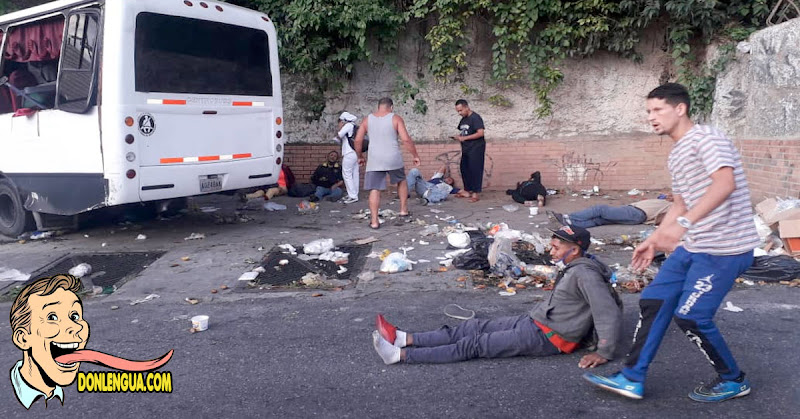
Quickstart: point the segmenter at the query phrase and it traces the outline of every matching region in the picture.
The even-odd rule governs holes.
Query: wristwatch
[[[690,220],[683,216],[679,216],[676,220],[679,225],[687,229],[691,229],[693,225],[692,224]]]

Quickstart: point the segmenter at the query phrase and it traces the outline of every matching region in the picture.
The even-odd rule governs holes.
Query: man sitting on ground
[[[449,194],[457,194],[460,190],[454,187],[454,179],[449,175],[449,171],[446,164],[439,168],[430,180],[426,181],[422,176],[418,168],[412,168],[407,175],[408,191],[416,190],[422,205],[439,202],[446,199]]]
[[[311,182],[316,188],[314,194],[310,196],[309,201],[314,202],[318,201],[327,196],[329,201],[335,202],[341,198],[343,194],[342,186],[344,184],[342,172],[342,167],[339,161],[339,153],[336,151],[330,151],[327,156],[327,161],[317,167],[311,178]]]
[[[277,196],[286,195],[295,182],[295,178],[290,168],[285,164],[281,166],[279,174],[277,185],[266,189],[259,189],[252,193],[246,194],[241,197],[242,201],[246,201],[251,199],[263,197],[265,200],[269,200]]]
[[[585,228],[611,224],[622,224],[629,225],[644,224],[659,225],[666,214],[672,206],[672,195],[668,194],[665,199],[649,199],[622,206],[614,207],[606,205],[596,205],[581,211],[565,214],[548,211],[548,215],[560,224]]]
[[[490,320],[484,319],[470,319],[451,329],[447,325],[433,332],[409,333],[399,330],[384,319],[382,315],[377,316],[377,330],[373,332],[373,346],[385,364],[404,363],[445,363],[463,361],[474,358],[496,358],[518,356],[543,356],[574,352],[581,343],[593,339],[596,333],[596,351],[583,356],[578,364],[582,368],[592,368],[605,363],[613,358],[622,319],[621,301],[610,284],[611,270],[592,256],[585,253],[590,243],[590,234],[586,229],[565,226],[553,231],[550,254],[560,269],[554,289],[547,300],[540,303],[527,314]]]

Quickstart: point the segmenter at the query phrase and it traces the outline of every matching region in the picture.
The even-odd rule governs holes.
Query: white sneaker
[[[348,204],[358,202],[358,198],[345,197],[339,201],[344,204]]]

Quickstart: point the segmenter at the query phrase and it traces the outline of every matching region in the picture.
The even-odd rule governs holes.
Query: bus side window
[[[56,104],[57,108],[64,111],[74,113],[83,113],[96,103],[95,87],[98,47],[100,20],[99,12],[92,10],[82,10],[69,15],[66,32],[63,42],[63,48]]]

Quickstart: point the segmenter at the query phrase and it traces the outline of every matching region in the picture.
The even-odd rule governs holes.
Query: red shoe
[[[396,338],[396,332],[397,328],[386,320],[381,314],[378,314],[376,318],[376,327],[382,337],[391,344],[394,345]]]

